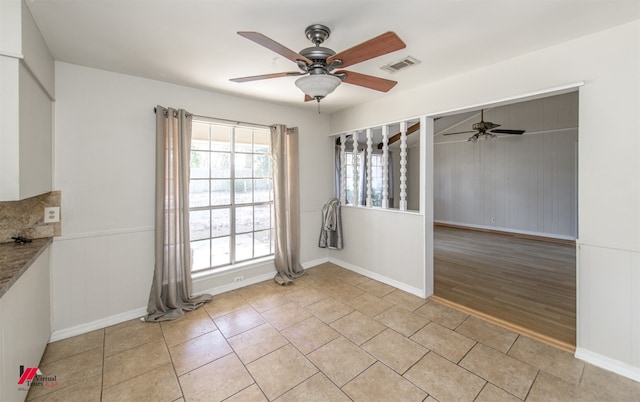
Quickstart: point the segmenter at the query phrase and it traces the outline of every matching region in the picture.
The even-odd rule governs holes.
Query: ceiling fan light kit
[[[239,83],[257,80],[293,76],[306,75],[295,81],[295,85],[305,93],[305,101],[314,99],[318,102],[332,92],[343,82],[385,92],[389,91],[397,82],[369,75],[342,70],[332,73],[336,68],[353,65],[406,47],[403,41],[393,32],[387,32],[337,54],[331,49],[320,46],[330,35],[331,31],[328,27],[320,24],[313,24],[306,28],[305,35],[315,46],[304,49],[298,53],[291,50],[258,32],[237,32],[242,36],[283,56],[297,64],[301,72],[290,72],[276,73],[230,79]]]
[[[340,84],[342,82],[340,78],[332,75],[310,75],[297,79],[294,84],[307,95],[319,101],[335,90]]]

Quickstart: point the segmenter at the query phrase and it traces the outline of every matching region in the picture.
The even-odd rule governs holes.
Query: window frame
[[[195,264],[192,262],[191,276],[200,276],[204,274],[221,272],[240,266],[245,266],[257,262],[273,259],[275,230],[274,213],[273,178],[269,127],[255,125],[235,124],[214,119],[194,116],[193,124],[208,124],[208,143],[207,150],[194,146],[193,134],[190,146],[190,166],[193,156],[193,152],[204,152],[208,154],[207,173],[205,177],[198,175],[194,177],[191,171],[189,179],[190,185],[198,181],[207,182],[208,196],[208,204],[191,206],[192,194],[190,187],[189,202],[189,211],[191,216],[194,212],[209,211],[208,236],[194,238],[190,235],[190,245],[194,262],[196,252],[193,246],[194,242],[208,241],[208,255],[209,261],[206,267],[194,268]],[[228,181],[229,189],[229,202],[224,204],[214,204],[212,197],[212,184],[217,181]],[[212,148],[213,138],[212,126],[223,126],[229,130],[228,150],[221,150]],[[225,234],[215,235],[213,226],[214,218],[212,213],[217,210],[228,210],[228,229]],[[228,154],[228,176],[219,177],[213,173],[213,154]],[[214,240],[228,238],[228,258],[224,263],[216,264],[214,258]],[[236,199],[237,193],[237,183],[241,180],[251,180],[251,199],[247,202],[240,202]],[[239,208],[251,207],[251,230],[245,231],[238,227],[237,217]],[[251,239],[250,256],[246,258],[238,256],[238,246],[239,236],[250,235]],[[256,229],[256,207],[260,207],[269,206],[267,228]],[[256,235],[264,232],[268,233],[268,253],[256,256]],[[237,173],[236,155],[242,155],[251,161],[250,172],[246,177]],[[237,148],[237,130],[250,130],[250,150]],[[266,200],[256,201],[256,181],[267,180],[268,195]],[[268,163],[266,176],[256,176],[256,161],[258,156],[266,156]],[[260,144],[266,147],[266,152],[257,152],[256,143],[256,131],[266,135],[267,141]],[[190,216],[189,229],[191,235],[194,231],[193,221]]]

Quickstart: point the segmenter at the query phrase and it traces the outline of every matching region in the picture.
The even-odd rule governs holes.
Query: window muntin
[[[270,130],[227,125],[206,121],[194,121],[192,130],[190,188],[189,200],[190,212],[190,230],[193,266],[191,272],[196,272],[223,267],[273,254],[274,246],[273,201],[270,150]]]

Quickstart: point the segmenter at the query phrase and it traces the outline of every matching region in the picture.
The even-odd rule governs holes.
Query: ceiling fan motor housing
[[[312,47],[306,48],[300,51],[299,54],[315,62],[320,61],[325,62],[327,58],[336,54],[335,51],[324,47],[316,46]]]
[[[486,122],[482,121],[478,123],[474,123],[472,126],[473,129],[476,130],[480,132],[484,132],[500,126],[500,125],[492,123],[493,122]]]
[[[327,73],[334,69],[335,69],[336,65],[327,66],[326,59],[331,56],[335,55],[335,52],[333,50],[323,47],[318,46],[314,47],[310,47],[302,50],[299,54],[311,60],[314,63],[305,67],[302,66],[300,67],[309,72],[314,72],[314,70],[316,74],[323,72]]]

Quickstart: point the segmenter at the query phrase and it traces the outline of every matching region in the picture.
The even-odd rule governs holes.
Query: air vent
[[[420,63],[420,61],[410,56],[408,56],[402,59],[394,61],[386,65],[381,67],[381,69],[390,73],[395,73],[399,71],[418,64]]]

